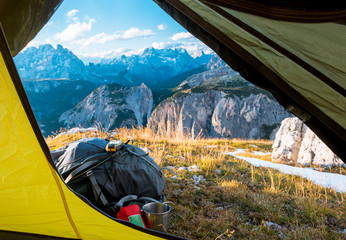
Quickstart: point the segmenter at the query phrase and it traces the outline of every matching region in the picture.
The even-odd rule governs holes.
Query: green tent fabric
[[[63,0],[28,0],[24,1],[18,0],[0,0],[0,18],[1,24],[5,32],[7,40],[10,46],[11,52],[13,57],[21,51],[36,35],[48,21],[60,5]]]
[[[259,1],[239,0],[153,0],[184,27],[211,48],[228,64],[245,78],[251,82],[271,92],[281,105],[304,121],[339,157],[345,161],[346,119],[346,89],[346,3],[341,1],[310,1],[265,0]],[[63,0],[32,0],[24,1],[16,0],[10,1],[0,0],[0,17],[13,57],[37,34]]]
[[[168,0],[155,0],[155,2],[184,27],[211,48],[227,63],[249,81],[271,92],[281,105],[301,119],[307,125],[345,162],[346,118],[345,114],[346,108],[346,42],[345,3],[333,6],[333,2],[318,3],[308,8],[304,1],[300,4],[296,1],[256,1],[255,6],[253,1],[220,1],[182,0],[178,1]],[[279,21],[277,14],[273,13],[271,9],[278,9],[283,11]],[[280,7],[280,3],[287,4]]]

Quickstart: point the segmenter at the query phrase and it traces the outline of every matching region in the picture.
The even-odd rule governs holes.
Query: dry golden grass
[[[272,169],[255,167],[246,162],[224,154],[226,152],[233,151],[238,148],[246,149],[244,155],[263,159],[269,161],[271,156],[254,156],[251,151],[258,151],[267,152],[271,150],[272,141],[254,141],[215,139],[194,139],[177,134],[169,138],[155,133],[148,129],[129,129],[123,128],[114,130],[113,134],[102,131],[83,133],[71,135],[61,135],[57,137],[48,137],[47,142],[51,149],[59,148],[69,142],[86,137],[116,138],[121,140],[134,139],[134,145],[151,150],[150,154],[161,167],[171,166],[180,177],[176,177],[170,172],[163,169],[166,179],[166,188],[165,192],[166,200],[172,202],[173,209],[170,222],[171,227],[168,233],[191,239],[345,239],[341,232],[346,228],[346,215],[345,194],[316,185],[309,181],[300,177],[284,174]],[[189,167],[197,164],[200,170],[190,172],[179,167]],[[193,179],[193,175],[204,177],[202,181],[196,184]]]

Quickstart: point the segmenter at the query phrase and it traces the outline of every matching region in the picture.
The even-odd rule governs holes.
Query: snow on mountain
[[[92,63],[85,65],[75,54],[58,44],[56,49],[47,43],[38,47],[32,47],[27,49],[19,54],[14,58],[19,74],[23,80],[46,79],[61,79],[86,80],[94,83],[100,86],[109,83],[116,83],[127,86],[137,86],[143,83],[150,86],[164,82],[175,76],[188,72],[195,69],[200,69],[201,66],[205,66],[212,65],[216,54],[206,54],[201,51],[196,52],[193,57],[184,49],[179,48],[173,49],[156,49],[152,47],[146,49],[140,54],[128,56],[123,56],[110,60],[100,60],[98,64]]]
[[[184,80],[194,74],[202,72],[209,68],[222,64],[222,60],[214,54],[207,54],[202,51],[196,51],[190,55],[186,49],[177,48],[173,49],[162,49],[148,48],[139,54],[121,56],[109,61],[101,61],[97,64],[93,63],[86,65],[73,53],[59,44],[56,48],[47,44],[42,46],[28,48],[16,56],[14,60],[27,92],[35,113],[44,131],[48,133],[58,130],[61,126],[76,126],[80,124],[88,126],[96,121],[102,122],[105,127],[136,126],[146,125],[147,120],[150,116],[152,109],[158,102],[172,94],[171,89],[177,86]],[[82,99],[99,86],[103,86],[103,92],[95,92],[96,90],[80,103]],[[117,89],[115,96],[106,94],[110,89]],[[60,124],[56,119],[64,112],[66,114],[60,118]],[[62,108],[57,103],[63,98]],[[71,111],[65,112],[78,103]],[[76,91],[79,85],[81,91]],[[116,106],[112,103],[122,103]],[[110,114],[104,114],[107,109]],[[153,96],[151,89],[155,90]],[[92,105],[90,101],[95,101]],[[85,83],[77,82],[77,80]]]
[[[156,49],[151,47],[144,50],[142,54],[138,55],[126,56],[124,55],[118,58],[116,58],[108,64],[90,64],[90,67],[95,74],[100,75],[106,75],[108,79],[116,78],[121,79],[122,77],[122,83],[117,81],[117,83],[129,86],[134,85],[139,85],[141,81],[150,86],[166,81],[171,78],[178,75],[192,70],[197,69],[203,65],[207,66],[209,62],[214,55],[208,55],[204,54],[202,57],[194,58],[184,49]]]
[[[15,63],[18,70],[19,74],[23,80],[38,79],[63,79],[61,78],[76,80],[90,80],[86,67],[82,61],[75,55],[67,49],[62,47],[61,45],[57,45],[56,49],[47,43],[46,45],[42,45],[37,48],[35,47],[31,47],[20,53],[14,58]]]

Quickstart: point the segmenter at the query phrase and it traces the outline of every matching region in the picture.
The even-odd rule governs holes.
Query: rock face
[[[276,135],[275,141],[273,145],[272,161],[277,162],[285,162],[290,164],[307,166],[314,165],[318,165],[323,167],[346,166],[341,159],[336,156],[304,123],[297,118],[287,118],[282,121],[281,126]]]
[[[148,127],[158,130],[165,134],[170,135],[175,132],[191,134],[192,138],[200,134],[207,135],[211,128],[211,120],[214,109],[216,105],[225,94],[217,91],[209,91],[205,93],[188,94],[179,96],[174,96],[163,101],[153,112],[150,118],[149,117]]]
[[[20,53],[14,58],[20,77],[24,80],[41,79],[58,79],[65,78],[63,79],[84,80],[91,80],[86,67],[82,61],[70,51],[58,44],[55,50],[50,44],[45,44],[47,45],[42,45],[37,48],[35,47],[31,47]]]
[[[182,83],[177,89],[181,89],[176,94],[160,103],[158,107],[154,110],[147,125],[151,128],[169,135],[173,132],[184,133],[194,137],[201,135],[211,137],[242,138],[252,139],[269,138],[274,136],[273,132],[282,120],[290,115],[273,98],[270,94],[254,86],[242,78],[231,69],[227,68],[218,71],[212,70],[192,76]]]
[[[241,138],[254,139],[260,139],[267,138],[271,139],[280,121],[289,115],[275,100],[261,93],[255,95],[251,94],[249,97],[243,98],[237,96],[225,98],[223,98],[217,103],[212,116],[212,130],[211,135],[214,137]]]
[[[144,84],[143,84],[138,87],[131,87],[131,88],[118,85],[113,83],[99,87],[90,94],[81,102],[73,108],[65,112],[60,116],[59,121],[63,123],[65,127],[74,127],[78,126],[85,127],[90,127],[96,125],[100,125],[107,130],[117,127],[124,127],[141,126],[146,123],[149,116],[152,110],[153,99],[151,90]]]

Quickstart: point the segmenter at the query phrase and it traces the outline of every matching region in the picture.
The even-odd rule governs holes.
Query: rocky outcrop
[[[126,99],[126,101],[128,105],[133,112],[136,118],[137,124],[137,126],[141,126],[146,125],[152,111],[153,103],[153,98],[152,91],[144,84],[142,84],[138,87],[132,87],[129,94]]]
[[[216,137],[239,138],[255,139],[272,138],[273,136],[273,131],[275,131],[281,120],[290,115],[290,114],[286,112],[282,106],[278,104],[275,100],[261,93],[255,95],[253,94],[247,97],[243,98],[236,96],[222,98],[217,104],[213,112],[211,125],[212,127],[211,136]]]
[[[225,67],[218,69],[214,69],[201,73],[189,77],[176,88],[177,92],[171,97],[160,103],[153,112],[149,120],[148,127],[169,135],[174,132],[187,134],[193,137],[200,135],[208,137],[256,139],[268,138],[273,139],[280,123],[285,118],[291,116],[284,108],[275,101],[271,94],[253,85],[244,79],[236,72],[229,67]]]
[[[211,137],[256,139],[269,138],[274,135],[272,133],[283,119],[289,115],[276,101],[263,94],[251,95],[245,98],[236,96],[228,97],[225,92],[212,90],[201,93],[193,93],[191,92],[172,97],[162,102],[153,112],[149,120],[148,126],[151,128],[169,135],[174,132],[184,133],[195,137],[199,135]]]
[[[151,90],[144,84],[143,84],[138,87],[126,87],[115,84],[110,84],[99,87],[90,94],[81,102],[73,108],[65,112],[60,116],[59,121],[63,123],[65,127],[74,127],[78,126],[85,127],[90,127],[96,125],[101,126],[107,130],[119,127],[126,127],[141,126],[146,123],[152,110],[153,99]]]
[[[201,134],[207,135],[211,128],[211,121],[214,110],[215,107],[225,94],[217,91],[210,91],[200,94],[183,94],[179,96],[176,95],[163,101],[153,112],[150,118],[149,117],[148,127],[155,129],[165,134],[170,135],[173,133],[186,133],[194,137]]]
[[[193,75],[189,77],[176,88],[177,92],[171,97],[160,103],[153,112],[148,123],[148,127],[167,135],[174,133],[187,134],[193,137],[199,136],[225,138],[261,139],[265,138],[273,139],[280,123],[285,118],[291,116],[284,108],[275,101],[271,94],[253,85],[244,79],[236,72],[229,67],[222,67]]]
[[[301,121],[297,118],[287,118],[282,121],[281,126],[276,136],[273,146],[272,161],[277,162],[283,162],[296,165],[303,165],[305,166],[316,165],[324,167],[342,166],[346,167],[344,163]]]
[[[181,90],[194,87],[199,85],[209,80],[222,77],[223,76],[227,76],[227,78],[232,78],[240,75],[239,74],[239,73],[233,70],[229,67],[221,67],[223,68],[214,69],[193,75],[189,77],[180,84],[176,89],[177,90]]]

